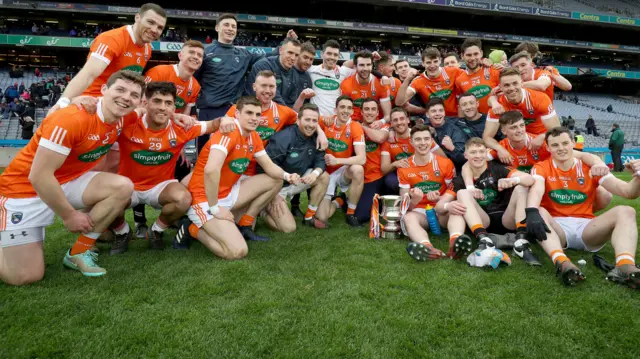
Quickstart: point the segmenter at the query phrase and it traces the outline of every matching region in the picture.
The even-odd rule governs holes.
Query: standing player
[[[399,79],[401,85],[409,75],[409,71],[411,68],[407,59],[406,58],[402,58],[398,60],[394,63],[395,72]],[[420,97],[415,97],[415,96],[402,107],[410,114],[415,114],[417,115],[424,114],[424,104]],[[392,107],[396,106],[395,103],[395,98],[392,102]],[[397,93],[393,96],[397,98]]]
[[[245,240],[254,240],[256,236],[251,227],[256,217],[267,204],[271,202],[281,189],[283,179],[289,183],[298,184],[300,180],[299,175],[286,173],[266,156],[262,142],[256,131],[261,110],[261,103],[254,97],[240,97],[235,115],[237,128],[226,136],[218,130],[211,138],[200,154],[189,184],[189,190],[192,196],[192,205],[186,214],[193,223],[189,228],[190,235],[197,238],[201,243],[217,256],[229,260],[241,259],[247,255],[248,249]],[[267,174],[254,175],[242,182],[240,178],[254,157]],[[237,226],[234,218],[239,218]],[[264,241],[270,238],[261,237]]]
[[[564,91],[571,91],[572,85],[568,80],[561,75],[555,67],[551,66],[542,66],[538,61],[541,57],[542,54],[540,53],[539,48],[537,44],[533,42],[522,42],[515,48],[515,52],[518,53],[524,51],[528,52],[532,58],[534,63],[539,65],[550,74],[552,81],[554,86]]]
[[[450,235],[448,256],[460,259],[470,253],[472,242],[470,237],[464,234],[466,227],[470,228],[477,239],[481,248],[494,247],[495,243],[488,237],[488,233],[503,234],[516,231],[517,235],[517,241],[515,245],[515,253],[531,265],[541,265],[529,247],[529,243],[526,239],[526,226],[524,225],[527,190],[534,182],[530,175],[516,170],[509,169],[498,163],[487,162],[487,149],[484,143],[480,138],[475,137],[468,140],[465,145],[465,156],[473,177],[474,187],[482,192],[482,198],[475,198],[474,194],[465,184],[461,177],[456,177],[453,182],[453,187],[441,198],[436,207],[436,211],[440,214],[449,214],[449,219],[447,227]]]
[[[54,222],[54,214],[61,218],[66,229],[73,233],[81,233],[77,241],[64,257],[63,265],[79,271],[86,276],[100,276],[106,274],[106,270],[96,265],[97,254],[90,250],[100,235],[123,210],[132,193],[133,185],[129,179],[115,174],[91,171],[96,164],[109,150],[120,134],[126,116],[137,116],[131,112],[139,105],[145,84],[141,75],[128,71],[120,71],[113,74],[102,88],[103,97],[98,101],[96,114],[89,114],[84,110],[73,106],[57,111],[45,119],[27,146],[23,148],[0,176],[0,200],[2,204],[2,221],[0,225],[0,278],[8,284],[21,285],[39,281],[44,275],[43,243],[46,227]],[[82,212],[83,208],[92,208],[88,213]]]
[[[535,183],[530,190],[527,203],[526,220],[528,233],[537,239],[544,250],[550,256],[556,267],[557,274],[565,285],[573,285],[584,280],[584,274],[569,259],[564,252],[564,248],[593,252],[599,251],[610,240],[616,256],[616,267],[607,274],[607,279],[634,288],[640,288],[640,269],[635,266],[635,258],[638,236],[636,212],[632,207],[619,205],[596,217],[593,209],[597,186],[602,186],[611,193],[627,199],[634,199],[640,196],[640,179],[637,175],[628,183],[621,180],[606,172],[597,173],[582,161],[575,158],[573,148],[574,142],[568,129],[557,127],[546,133],[546,140],[552,158],[535,165],[532,171]]]
[[[354,111],[352,119],[356,121],[362,121],[361,107],[363,99],[371,97],[375,99],[379,102],[384,116],[384,120],[388,122],[391,108],[391,104],[389,98],[389,93],[386,87],[381,84],[381,81],[372,74],[373,58],[373,54],[367,51],[363,51],[355,54],[353,60],[356,67],[356,73],[343,81],[340,86],[342,96],[349,96],[354,102]]]
[[[476,111],[486,116],[491,106],[489,102],[491,90],[499,85],[499,79],[500,71],[492,67],[484,67],[482,61],[483,57],[482,44],[481,40],[477,38],[468,38],[462,44],[461,49],[466,65],[466,70],[462,71],[456,79],[456,90],[458,95],[467,93],[471,93],[475,96],[479,103]],[[462,101],[461,97],[458,101]]]
[[[337,186],[344,193],[348,192],[346,220],[351,227],[360,227],[361,225],[355,216],[355,210],[364,186],[364,171],[363,167],[366,162],[366,154],[364,134],[361,124],[350,119],[354,111],[354,101],[348,96],[342,95],[336,101],[336,114],[335,122],[329,127],[322,123],[321,124],[329,140],[329,144],[325,156],[326,170],[330,177],[329,185],[324,198],[320,204],[316,213],[316,218],[325,223],[333,216],[337,207],[341,207],[340,201],[331,201]]]
[[[214,132],[213,122],[201,122],[187,131],[173,124],[170,118],[176,108],[177,90],[173,82],[148,82],[145,92],[146,103],[144,107],[146,114],[127,123],[119,139],[121,155],[118,174],[128,178],[134,183],[134,191],[131,198],[130,207],[134,208],[138,205],[148,205],[161,211],[160,215],[144,235],[152,249],[164,249],[163,235],[168,226],[185,214],[191,203],[191,196],[188,190],[173,177],[179,154],[187,143],[201,135]],[[127,251],[130,234],[129,227],[122,214],[111,226],[118,239],[112,245],[111,254],[118,254]]]
[[[451,116],[455,117],[458,113],[457,102],[455,94],[455,85],[457,78],[463,71],[456,67],[440,67],[441,61],[440,51],[435,48],[428,48],[422,52],[422,62],[425,72],[416,78],[418,71],[414,69],[410,69],[407,77],[398,92],[398,96],[395,105],[402,106],[413,98],[417,94],[421,97],[423,102],[426,103],[432,98],[437,97],[444,101],[446,116]]]
[[[509,68],[502,71],[500,75],[500,87],[503,93],[498,99],[498,103],[489,111],[483,138],[488,147],[497,151],[498,156],[503,163],[509,163],[513,160],[508,151],[497,142],[494,138],[499,129],[499,119],[498,114],[507,111],[515,110],[520,112],[524,116],[527,132],[536,136],[531,143],[532,150],[538,149],[543,145],[546,131],[551,128],[558,127],[560,124],[558,117],[551,101],[546,94],[536,91],[523,88],[522,80],[519,70],[513,68]]]
[[[349,60],[345,62],[341,67],[336,64],[340,58],[340,44],[334,40],[329,40],[323,45],[322,56],[323,63],[320,65],[311,66],[308,72],[311,77],[313,85],[312,88],[316,95],[309,101],[319,107],[321,116],[326,117],[331,117],[335,115],[335,105],[337,98],[341,95],[340,86],[345,79],[355,74],[356,70],[352,68],[354,63]]]
[[[535,67],[530,56],[527,52],[520,52],[512,56],[509,60],[509,65],[519,70],[523,81],[523,88],[544,92],[553,103],[554,97],[554,88],[550,73],[543,69]]]
[[[444,67],[453,67],[460,68],[460,61],[458,54],[454,52],[447,52],[443,57],[443,63]]]
[[[151,42],[157,40],[161,35],[166,24],[167,15],[163,8],[153,3],[148,3],[143,5],[135,16],[135,23],[102,33],[96,37],[91,46],[89,55],[85,64],[75,77],[69,82],[57,103],[49,110],[48,115],[59,109],[68,106],[73,98],[82,95],[101,97],[101,89],[112,74],[123,69],[141,73],[151,57],[152,49]]]
[[[409,164],[408,168],[398,168],[398,175],[400,186],[400,196],[410,195],[410,201],[407,211],[402,220],[408,236],[412,242],[407,248],[408,253],[413,257],[419,260],[424,256],[429,259],[438,259],[444,257],[444,253],[431,244],[427,231],[428,226],[425,207],[429,205],[435,207],[439,199],[443,195],[455,176],[455,169],[453,163],[448,159],[436,155],[430,152],[432,140],[431,133],[425,125],[416,125],[411,130],[411,141],[415,149],[415,154],[408,159]],[[443,215],[438,218],[441,226],[446,226],[448,219],[448,215]]]

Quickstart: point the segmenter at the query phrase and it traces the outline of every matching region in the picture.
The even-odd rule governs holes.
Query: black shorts
[[[490,220],[490,224],[488,228],[486,228],[487,232],[490,233],[499,234],[501,235],[512,232],[514,231],[505,228],[502,222],[503,217],[505,212],[499,211],[501,212],[493,212],[488,214]]]

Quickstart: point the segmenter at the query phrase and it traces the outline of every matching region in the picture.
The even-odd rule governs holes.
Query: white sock
[[[127,234],[130,230],[130,228],[127,222],[125,220],[123,224],[118,228],[114,228],[113,230],[116,235],[122,235]]]
[[[165,224],[158,218],[154,223],[152,226],[152,231],[163,232],[167,229],[168,226]]]

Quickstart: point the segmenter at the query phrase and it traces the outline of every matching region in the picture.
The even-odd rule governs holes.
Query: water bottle
[[[430,205],[425,206],[427,221],[428,221],[429,227],[432,233],[436,235],[441,235],[442,231],[438,221],[437,215],[435,209]]]

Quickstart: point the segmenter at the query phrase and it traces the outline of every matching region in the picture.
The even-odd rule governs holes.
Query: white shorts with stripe
[[[560,226],[564,232],[566,241],[566,247],[563,249],[573,249],[592,252],[598,252],[604,245],[598,248],[593,249],[587,247],[582,238],[585,227],[594,219],[570,217],[552,217]]]
[[[342,166],[334,172],[330,174],[329,184],[326,192],[326,196],[334,196],[337,187],[339,187],[342,193],[346,193],[351,183],[345,176],[345,172],[348,166]]]
[[[187,212],[188,218],[199,228],[214,217],[208,213],[209,206],[208,202],[202,202],[197,204],[192,205]],[[229,210],[233,208],[238,199],[241,182],[246,179],[252,177],[250,176],[242,175],[240,179],[233,185],[229,194],[224,198],[218,200],[218,205]]]
[[[0,246],[5,247],[37,242],[44,240],[44,228],[54,223],[54,213],[40,197],[22,198],[8,198],[0,196]],[[76,209],[82,209],[86,207],[82,200],[82,196],[90,181],[100,172],[91,171],[86,173],[74,180],[61,185],[61,187],[69,203]],[[32,229],[42,230],[42,236],[11,236],[11,232],[27,230]]]
[[[171,183],[178,182],[177,179],[173,179],[162,182],[147,191],[133,191],[131,198],[131,203],[130,208],[134,207],[141,203],[148,205],[156,209],[161,209],[162,207],[159,202],[159,197],[164,189]]]

